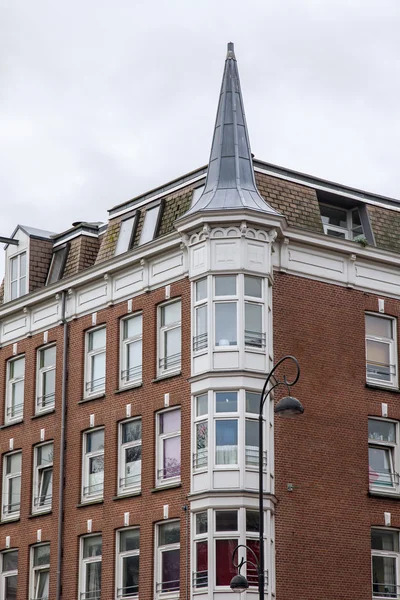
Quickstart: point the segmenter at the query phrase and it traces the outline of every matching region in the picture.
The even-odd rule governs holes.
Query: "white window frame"
[[[259,398],[261,394],[257,392],[255,392],[248,390],[244,390],[245,406],[245,430],[244,434],[245,464],[245,469],[258,471],[259,465],[259,445],[257,451],[254,451],[251,447],[246,445],[246,428],[247,422],[251,422],[256,424],[257,428],[259,427],[259,412],[254,412],[254,413],[247,411],[247,394],[253,394]],[[267,453],[264,448],[264,470],[267,466]]]
[[[140,563],[140,531],[139,527],[131,527],[118,530],[116,533],[116,597],[118,600],[122,600],[134,598],[138,598],[139,592],[139,585],[137,592],[130,594],[124,594],[123,589],[123,559],[128,557],[135,556],[139,556],[139,565]],[[134,550],[124,551],[121,550],[121,534],[127,531],[137,531],[139,534],[139,548]]]
[[[180,579],[179,582],[179,588],[172,590],[168,590],[164,592],[159,588],[162,584],[162,554],[169,551],[178,550],[180,551],[180,542],[170,544],[160,545],[160,528],[161,526],[175,522],[180,524],[180,520],[167,520],[156,525],[155,562],[155,578],[154,587],[156,595],[156,598],[179,598],[180,592]]]
[[[28,257],[27,252],[25,249],[24,251],[14,255],[9,258],[9,296],[10,300],[14,300],[28,293]],[[17,262],[17,277],[14,279],[12,279],[12,263],[15,259]],[[24,255],[25,257],[25,273],[21,275],[21,260]],[[13,296],[12,289],[12,284],[16,282],[17,284],[17,294]],[[21,290],[21,280],[25,280],[25,291]]]
[[[174,299],[158,306],[158,376],[166,375],[180,372],[181,368],[182,342],[182,303],[180,298],[174,298]],[[167,356],[167,350],[165,342],[167,332],[177,329],[179,329],[180,335],[179,352],[172,355]],[[163,312],[164,308],[175,303],[179,304],[180,312],[180,319],[167,325],[162,325],[163,319]]]
[[[24,398],[22,403],[18,405],[16,412],[14,407],[14,415],[12,414],[13,410],[13,405],[12,403],[14,386],[22,381],[24,388],[25,376],[25,355],[20,355],[7,361],[7,369],[6,392],[5,415],[4,421],[6,424],[23,420],[24,404]],[[11,365],[18,361],[23,361],[23,376],[11,378]]]
[[[208,470],[209,458],[210,431],[209,430],[209,394],[207,392],[198,394],[194,398],[193,412],[194,418],[194,430],[193,441],[194,445],[193,460],[193,469],[196,473]],[[197,416],[197,403],[200,398],[207,398],[207,412]],[[206,429],[200,433],[205,433],[206,443],[203,448],[198,449],[197,444],[199,434],[199,430],[203,425]]]
[[[384,387],[398,387],[398,370],[397,347],[397,320],[395,317],[369,312],[365,312],[365,332],[366,372],[366,379],[367,383],[371,383],[374,385]],[[381,379],[375,378],[368,373],[367,350],[367,344],[369,340],[386,344],[389,346],[390,362],[389,368],[394,369],[394,373],[390,373],[390,381],[385,381]],[[389,338],[367,334],[367,317],[369,316],[389,320],[392,325],[392,338]]]
[[[212,277],[212,283],[213,312],[214,328],[213,326],[214,350],[224,350],[233,349],[237,350],[240,342],[239,337],[239,278],[236,274],[228,273],[221,273]],[[230,343],[230,341],[224,338],[217,340],[217,336],[216,327],[217,323],[216,310],[217,312],[216,306],[222,304],[234,304],[236,309],[236,344]],[[236,292],[234,295],[230,294],[217,296],[216,291],[216,278],[231,277],[236,279]]]
[[[179,475],[164,478],[164,470],[163,466],[164,462],[164,440],[179,437],[181,440],[181,429],[175,431],[170,433],[161,433],[161,420],[162,416],[169,412],[179,411],[181,420],[182,418],[181,406],[173,407],[173,408],[161,411],[156,414],[156,458],[157,456],[156,465],[156,487],[173,485],[181,481],[182,451],[180,458],[180,470]],[[182,426],[182,420],[181,422],[181,428]]]
[[[53,460],[50,464],[42,465],[38,465],[38,458],[39,450],[46,446],[52,446],[53,458],[54,456],[54,442],[51,441],[38,445],[34,447],[34,461],[33,484],[32,513],[38,513],[50,511],[52,508],[52,495],[43,495],[43,487],[44,473],[51,470],[51,478],[52,480],[51,491],[53,491]],[[43,498],[43,504],[40,503]]]
[[[84,397],[89,397],[101,395],[105,394],[106,370],[106,347],[107,333],[105,324],[100,326],[86,331],[85,336],[85,364],[84,387]],[[93,389],[93,386],[92,357],[102,354],[105,356],[104,377],[98,378],[101,380]],[[90,346],[90,335],[99,330],[104,330],[105,334],[105,345],[100,348],[89,350]]]
[[[142,245],[152,241],[156,236],[158,232],[159,224],[160,220],[161,202],[151,206],[146,207],[142,229],[140,234],[139,245]],[[149,225],[148,226],[150,213],[154,213],[155,218],[154,222]]]
[[[104,461],[104,456],[105,430],[103,426],[98,428],[94,428],[83,432],[82,455],[82,482],[81,497],[82,503],[104,498],[103,497],[104,493],[104,462],[103,463],[103,476],[102,489],[90,491],[91,486],[90,485],[90,475],[89,471],[90,459],[102,456]],[[88,438],[91,434],[99,431],[103,431],[103,448],[99,450],[89,452],[87,451],[88,443]],[[98,487],[101,485],[97,483],[94,487]]]
[[[197,571],[197,545],[200,543],[207,543],[207,556],[210,549],[209,544],[209,519],[208,510],[206,509],[194,513],[193,518],[193,564],[192,581],[193,589],[204,593],[208,587],[208,563],[206,571]],[[206,532],[198,532],[197,527],[197,517],[201,515],[205,515],[206,528]]]
[[[322,221],[324,231],[325,235],[330,235],[328,231],[343,233],[345,238],[340,238],[340,236],[332,235],[337,239],[342,239],[353,240],[360,235],[364,235],[364,232],[354,235],[354,229],[357,229],[353,225],[353,214],[356,210],[359,215],[361,222],[361,217],[358,205],[351,208],[347,208],[327,203],[322,202],[318,205],[342,211],[346,213],[346,228],[329,224]],[[322,220],[322,214],[320,219]],[[362,230],[363,228],[361,223]]]
[[[36,401],[35,410],[36,414],[53,410],[55,403],[56,380],[54,383],[54,392],[46,395],[43,394],[44,390],[44,382],[45,374],[52,371],[56,372],[56,357],[54,364],[47,367],[40,367],[42,354],[53,348],[56,350],[56,344],[52,344],[42,347],[37,350],[37,365],[36,388]]]
[[[143,334],[143,316],[141,312],[122,318],[120,324],[120,379],[119,383],[121,389],[122,388],[138,385],[142,382],[143,354],[142,342]],[[128,367],[128,354],[130,345],[140,343],[141,345],[141,362],[140,367],[135,368],[134,372],[130,373]],[[140,333],[130,337],[124,337],[125,323],[131,320],[135,319],[140,320]]]
[[[388,495],[400,494],[400,477],[398,471],[400,460],[399,431],[399,422],[389,419],[372,416],[370,416],[368,420],[379,421],[392,424],[395,426],[395,439],[393,442],[388,440],[382,440],[370,438],[368,440],[368,448],[379,448],[387,451],[389,456],[390,468],[390,476],[392,480],[392,485],[387,486],[380,484],[375,484],[371,476],[371,472],[369,472],[369,490],[373,493]]]
[[[18,577],[18,568],[8,571],[4,571],[4,556],[7,554],[12,552],[17,553],[17,561],[18,559],[18,549],[12,549],[1,552],[1,577],[0,596],[1,600],[5,600],[6,596],[5,594],[6,592],[5,588],[6,586],[6,579],[10,577]],[[18,586],[18,580],[17,583]],[[17,590],[18,592],[18,587]]]
[[[193,340],[193,353],[200,354],[207,351],[209,342],[209,310],[208,306],[209,292],[209,277],[202,277],[193,283],[192,289],[193,303],[193,333],[194,331]],[[206,314],[206,332],[198,332],[198,314],[205,310]],[[199,299],[197,299],[197,294],[198,286],[203,282],[205,282],[206,288],[206,296]]]
[[[15,504],[19,509],[10,512],[9,506],[14,506],[8,504],[10,482],[11,480],[19,477],[21,481],[20,482],[20,500],[21,502],[22,480],[22,451],[18,451],[5,454],[3,458],[3,474],[2,497],[2,521],[19,519],[20,515],[20,502]],[[21,471],[19,472],[7,474],[7,466],[8,458],[12,456],[18,454],[21,456]],[[7,503],[4,501],[7,500]]]
[[[222,469],[223,470],[227,470],[231,469],[238,470],[240,463],[240,421],[241,423],[240,414],[240,390],[215,390],[213,393],[213,407],[212,407],[214,418],[213,428],[214,438],[214,450],[213,465],[216,470]],[[235,463],[217,463],[217,421],[232,421],[236,422],[237,428],[237,446],[236,457],[237,459]],[[217,394],[227,393],[235,393],[237,397],[237,407],[236,411],[224,412],[217,412],[216,408]]]
[[[37,544],[31,547],[30,558],[30,590],[31,588],[30,596],[31,600],[49,600],[45,597],[38,596],[38,587],[41,573],[48,573],[48,580],[50,580],[50,562],[42,565],[34,566],[34,562],[35,550],[40,547],[47,546],[49,547],[49,555],[50,553],[50,543],[45,543],[41,544]]]
[[[115,255],[119,255],[128,251],[132,249],[136,231],[138,222],[139,212],[127,216],[121,221],[119,233],[115,251]]]
[[[102,554],[99,556],[84,558],[84,540],[90,538],[99,537],[102,543],[102,533],[97,533],[95,534],[82,536],[80,540],[79,582],[79,592],[80,590],[79,599],[82,600],[100,600],[101,596],[101,589],[97,590],[98,594],[87,596],[86,591],[86,564],[98,562],[102,563]],[[103,574],[100,576],[103,577]]]
[[[119,458],[118,481],[118,495],[128,494],[134,492],[139,492],[141,488],[141,472],[139,478],[129,483],[125,481],[126,466],[125,461],[126,460],[125,451],[130,448],[137,447],[142,447],[142,439],[129,442],[123,443],[123,426],[134,421],[140,421],[141,425],[143,420],[139,417],[135,418],[126,420],[119,423]],[[141,470],[142,472],[142,460],[141,462]]]
[[[371,574],[372,594],[372,598],[375,599],[399,598],[400,588],[400,547],[399,552],[386,550],[379,550],[371,548]],[[373,589],[373,556],[378,557],[386,557],[395,559],[396,569],[396,595],[392,596],[385,592],[384,596],[379,594],[375,595]],[[392,533],[399,536],[399,530],[387,529],[383,527],[373,527],[372,530],[380,531],[385,532]]]
[[[265,304],[264,295],[264,278],[251,275],[243,275],[243,282],[244,312],[244,321],[243,325],[244,333],[244,344],[247,350],[265,352],[266,343],[265,322],[265,314],[264,310]],[[261,310],[261,331],[257,332],[246,330],[246,306],[254,306]],[[246,278],[256,279],[260,281],[261,296],[256,296],[246,295],[245,291],[246,289]]]

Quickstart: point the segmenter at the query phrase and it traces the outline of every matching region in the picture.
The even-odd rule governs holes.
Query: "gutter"
[[[57,563],[56,586],[56,600],[60,600],[62,593],[62,582],[61,578],[62,572],[63,544],[63,527],[64,505],[64,483],[65,461],[65,436],[66,420],[67,398],[67,386],[68,370],[67,366],[68,354],[68,324],[66,318],[66,301],[67,293],[64,289],[62,292],[62,300],[61,319],[63,326],[63,346],[62,369],[61,413],[60,459],[59,460],[59,496],[58,513],[57,536]]]

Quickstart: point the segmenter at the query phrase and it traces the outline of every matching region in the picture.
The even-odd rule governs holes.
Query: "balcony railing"
[[[198,335],[193,338],[193,351],[196,352],[203,349],[207,348],[208,344],[208,333],[204,333]]]
[[[246,446],[245,449],[245,458],[246,466],[253,467],[259,467],[259,448]],[[263,451],[263,468],[267,468],[267,451]]]
[[[371,379],[383,381],[391,381],[395,377],[396,373],[396,366],[393,364],[382,363],[374,361],[366,361],[366,373],[367,379]]]
[[[245,330],[245,346],[248,346],[258,348],[264,348],[266,344],[266,335],[265,333],[248,330]]]
[[[87,486],[83,488],[83,495],[84,497],[93,496],[103,496],[104,482],[100,482],[102,483]]]
[[[12,405],[7,407],[7,417],[11,418],[19,416],[21,416],[23,413],[24,402],[21,403]]]
[[[83,600],[100,600],[101,596],[101,590],[99,589],[97,590],[95,590],[87,592],[82,592],[80,595],[80,599]]]
[[[117,598],[122,599],[126,599],[138,596],[139,588],[138,584],[133,586],[129,586],[124,588],[118,588],[117,591]]]
[[[370,486],[386,488],[393,488],[400,483],[400,477],[399,473],[387,471],[376,471],[370,467],[369,470],[369,482]]]
[[[49,394],[41,396],[37,398],[36,403],[38,409],[46,409],[54,406],[55,404],[55,394],[54,392]]]
[[[178,465],[174,465],[168,466],[158,470],[157,475],[158,473],[158,478],[159,480],[163,480],[176,477],[180,477],[181,473],[181,464],[176,464]]]
[[[208,572],[209,571],[205,570],[203,571],[193,572],[193,587],[196,588],[207,587],[208,585]]]
[[[101,377],[87,382],[85,388],[87,392],[96,392],[104,391],[105,387],[105,377]]]
[[[194,469],[198,469],[207,468],[208,462],[208,449],[206,448],[201,450],[200,450],[196,453],[193,454],[193,467]]]
[[[134,367],[121,371],[121,380],[126,383],[132,381],[138,381],[142,379],[142,365],[141,365]]]
[[[175,354],[167,356],[164,357],[159,359],[159,368],[164,371],[166,370],[173,369],[180,367],[181,363],[181,354],[180,352]]]
[[[133,487],[140,488],[141,482],[141,474],[137,474],[139,475],[134,475],[123,478],[120,478],[119,483],[120,481],[120,488],[124,489],[125,488],[129,488]]]
[[[400,598],[400,585],[382,582],[372,582],[373,594],[373,598],[389,598],[399,600]]]
[[[52,501],[52,495],[43,495],[34,498],[34,506],[37,508],[43,508],[47,507],[47,508],[51,507]]]
[[[3,506],[3,514],[5,515],[9,515],[20,512],[20,501],[15,503],[5,504]]]
[[[156,590],[158,593],[163,592],[169,592],[176,591],[180,589],[180,580],[178,579],[174,580],[164,581],[160,583],[156,583]]]

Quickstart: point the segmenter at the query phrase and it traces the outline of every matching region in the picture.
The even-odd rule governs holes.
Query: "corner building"
[[[399,260],[400,202],[270,165],[252,158],[233,44],[229,44],[208,165],[110,210],[108,224],[79,222],[59,234],[20,225],[6,241],[6,266],[0,311],[0,431],[1,463],[0,600],[129,600],[226,600],[231,597],[232,552],[239,543],[258,553],[258,405],[266,375],[281,356],[295,354],[301,366],[301,378],[293,392],[303,403],[306,413],[296,421],[274,420],[272,396],[264,411],[264,512],[267,600],[354,600],[400,598],[400,532],[398,326],[400,289]],[[249,565],[244,566],[250,586],[244,597],[257,598],[257,574]]]

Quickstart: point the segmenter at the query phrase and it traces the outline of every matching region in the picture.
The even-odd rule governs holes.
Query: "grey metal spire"
[[[251,152],[237,65],[233,43],[228,43],[228,48],[222,83],[211,151],[205,189],[194,205],[187,212],[185,216],[201,211],[217,211],[223,209],[228,209],[232,210],[244,208],[269,213],[278,214],[261,196],[256,187]]]

